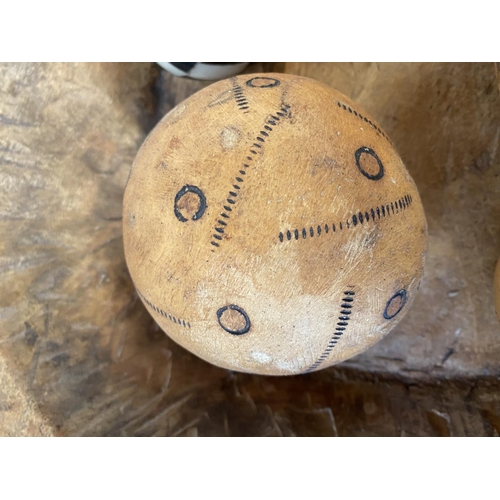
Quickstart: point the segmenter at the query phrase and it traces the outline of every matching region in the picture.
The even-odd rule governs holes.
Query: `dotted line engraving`
[[[192,328],[189,322],[176,317],[164,311],[156,306],[147,299],[142,293],[137,290],[138,295],[142,298],[147,305],[157,313],[168,319],[174,323],[179,325],[185,328]]]
[[[249,168],[250,168],[255,156],[262,153],[262,149],[266,141],[273,131],[273,127],[277,126],[279,121],[289,116],[289,112],[290,106],[285,104],[281,109],[267,119],[264,125],[255,139],[255,141],[250,147],[248,154],[243,161],[241,168],[238,173],[234,178],[231,190],[229,191],[219,219],[217,219],[217,223],[214,228],[214,233],[212,236],[211,245],[214,247],[213,251],[220,246],[224,234],[232,212],[246,175]]]
[[[383,137],[392,145],[393,145],[392,141],[389,138],[380,128],[369,119],[347,105],[337,100],[338,107],[343,110],[352,114],[357,117],[361,120],[369,124],[379,135]]]
[[[321,363],[329,356],[331,352],[346,330],[352,311],[355,293],[354,291],[345,291],[344,294],[341,305],[339,319],[334,333],[324,352],[313,365],[304,372],[308,373],[318,368]]]
[[[392,203],[369,209],[364,212],[357,212],[344,222],[342,220],[337,226],[335,223],[331,224],[317,225],[317,227],[312,227],[299,229],[289,230],[279,233],[279,241],[281,242],[310,238],[324,234],[333,233],[357,226],[358,224],[362,225],[371,221],[376,222],[382,218],[397,214],[408,208],[412,202],[412,195],[406,195]]]
[[[232,79],[233,87],[234,94],[236,102],[240,110],[241,110],[245,113],[248,113],[249,108],[249,104],[245,96],[244,96],[242,87],[237,83],[236,79]]]

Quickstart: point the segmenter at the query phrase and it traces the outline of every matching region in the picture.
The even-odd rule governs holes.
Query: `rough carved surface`
[[[342,94],[316,80],[279,73],[259,73],[222,80],[196,93],[167,114],[150,134],[136,157],[124,196],[123,231],[126,261],[139,295],[159,325],[172,339],[203,359],[223,368],[264,375],[291,375],[322,369],[361,353],[385,336],[405,316],[416,296],[423,270],[427,228],[422,205],[415,185],[385,133],[365,110]]]
[[[146,134],[165,113],[206,84],[169,77],[152,64],[3,64],[0,68],[0,269],[2,284],[0,298],[0,433],[6,435],[461,435],[497,435],[500,431],[500,327],[494,312],[493,277],[500,246],[500,104],[498,70],[494,64],[318,64],[288,63],[249,66],[248,72],[273,71],[300,74],[325,82],[359,103],[377,120],[391,139],[419,189],[429,226],[429,250],[421,289],[409,312],[393,332],[363,355],[321,372],[289,378],[271,378],[236,374],[211,366],[179,347],[159,330],[137,297],[125,266],[121,230],[122,195],[133,159]]]

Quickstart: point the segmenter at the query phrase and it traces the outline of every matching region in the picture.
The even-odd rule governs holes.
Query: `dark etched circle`
[[[183,216],[179,208],[179,203],[184,196],[189,193],[192,193],[198,196],[199,200],[199,206],[197,210],[193,216],[192,216],[191,220],[195,221],[200,219],[203,215],[205,211],[207,206],[205,197],[202,191],[198,187],[190,185],[186,185],[175,195],[174,209],[174,213],[178,220],[182,222],[186,222],[190,220]]]
[[[407,301],[407,293],[405,289],[401,289],[392,296],[388,301],[385,308],[383,315],[385,319],[389,320],[395,317],[402,310],[405,305]],[[389,315],[389,310],[393,302],[398,299],[400,300],[400,304],[396,311]]]
[[[248,316],[246,312],[240,307],[236,305],[228,305],[230,306],[225,306],[221,308],[217,311],[217,318],[220,326],[227,332],[234,335],[241,335],[247,333],[250,329],[251,324]],[[236,311],[241,315],[245,322],[245,325],[241,328],[236,330],[228,327],[224,325],[221,321],[222,316],[228,309]]]
[[[384,167],[381,161],[375,152],[371,148],[365,147],[361,147],[355,152],[355,156],[356,164],[360,172],[366,177],[371,180],[379,180],[383,177],[384,173]],[[360,160],[363,154],[371,155],[376,161],[380,170],[374,175],[364,170],[360,162]]]
[[[269,88],[274,87],[280,85],[280,81],[274,78],[266,77],[254,77],[246,82],[246,85],[250,87],[259,88]]]

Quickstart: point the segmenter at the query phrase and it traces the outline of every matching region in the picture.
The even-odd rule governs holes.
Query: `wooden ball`
[[[423,270],[427,225],[417,188],[388,137],[374,119],[345,96],[326,85],[307,78],[282,74],[253,74],[220,81],[196,93],[165,116],[146,139],[135,160],[124,197],[124,241],[127,264],[140,298],[161,328],[180,345],[209,362],[228,369],[270,375],[299,374],[325,368],[364,351],[385,336],[405,315],[417,292]]]

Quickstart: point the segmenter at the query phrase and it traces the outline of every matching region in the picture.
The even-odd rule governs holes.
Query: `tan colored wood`
[[[13,375],[3,357],[0,354],[0,436],[49,436],[53,435],[51,424],[40,412],[34,399],[27,389],[25,379],[17,380]]]
[[[249,72],[272,71],[309,76],[334,87],[368,110],[389,135],[419,189],[429,228],[429,246],[422,285],[411,308],[390,334],[367,351],[336,366],[304,376],[273,378],[235,373],[215,367],[186,351],[162,332],[136,294],[124,261],[121,221],[123,191],[138,148],[157,120],[207,83],[172,77],[153,64],[0,64],[0,431],[2,435],[36,434],[149,436],[153,435],[248,436],[286,435],[395,436],[498,436],[500,432],[500,327],[494,306],[493,278],[500,248],[500,93],[493,63],[278,63],[254,64]]]
[[[323,83],[307,78],[276,73],[243,75],[208,86],[174,108],[152,131],[138,153],[124,196],[124,241],[127,264],[142,301],[163,330],[178,343],[209,362],[228,369],[267,375],[290,375],[322,369],[361,353],[384,337],[406,313],[416,295],[423,269],[427,228],[422,204],[416,187],[392,143],[376,121],[350,99]]]

